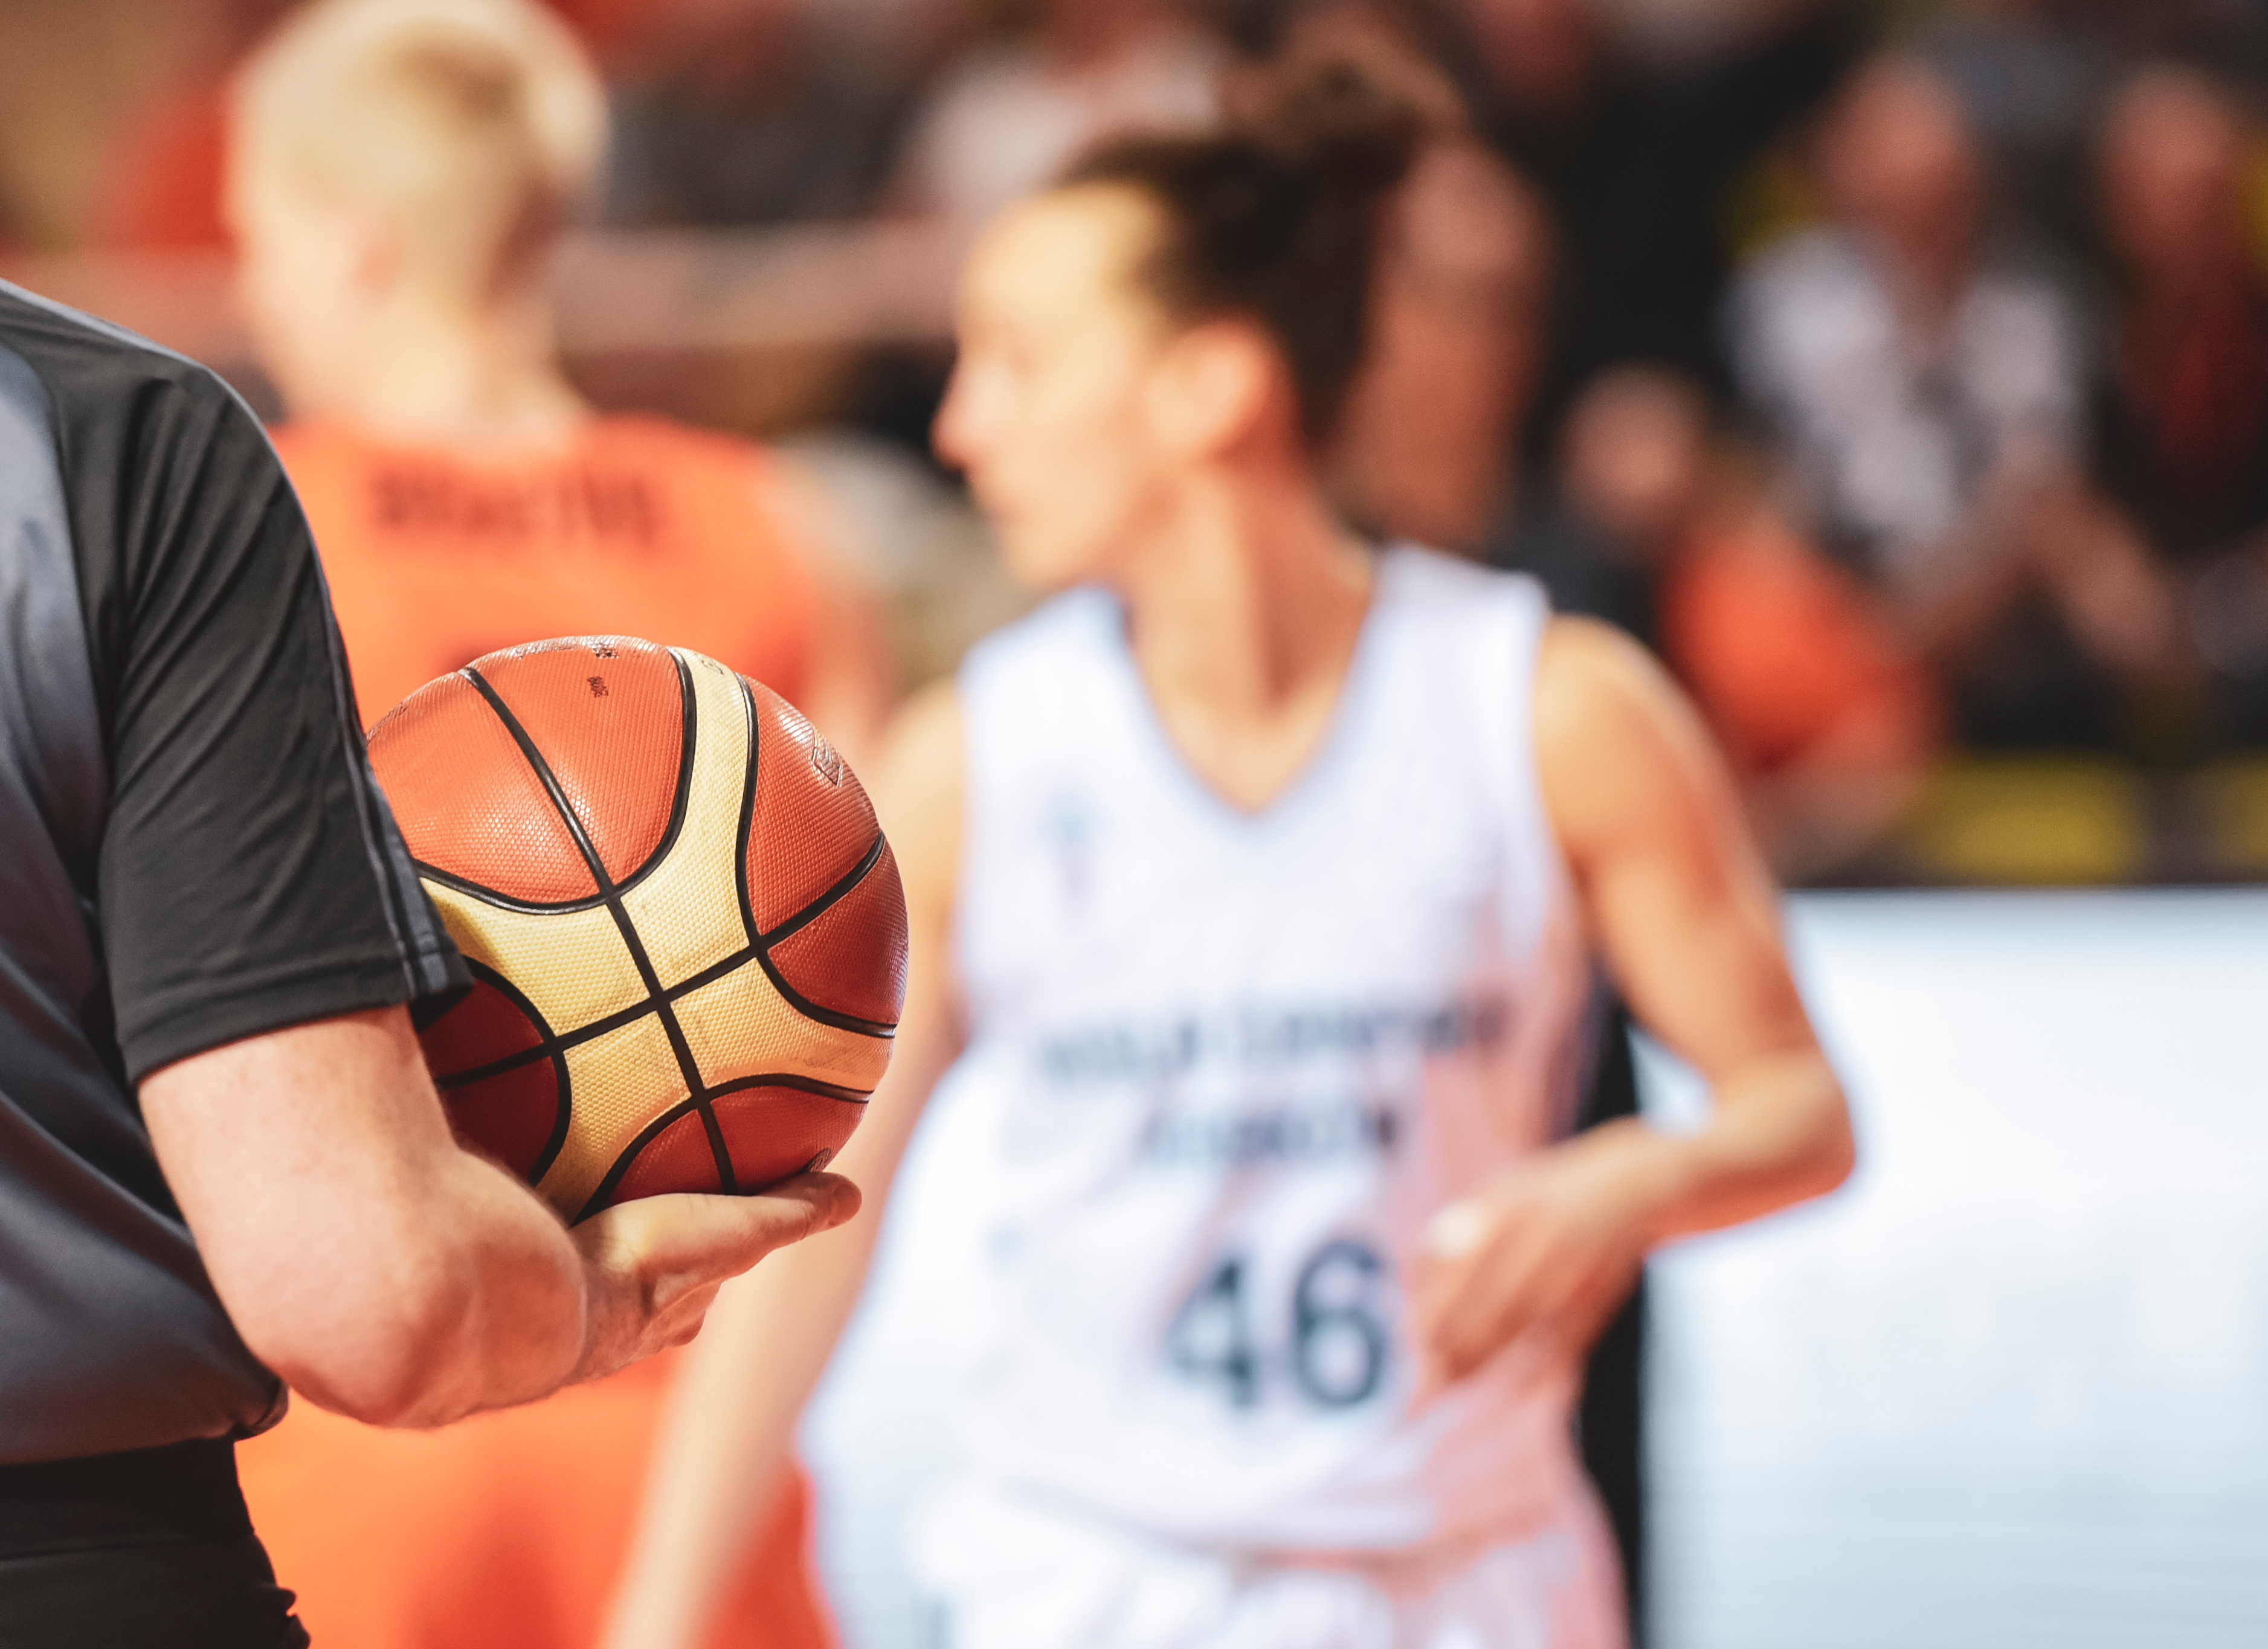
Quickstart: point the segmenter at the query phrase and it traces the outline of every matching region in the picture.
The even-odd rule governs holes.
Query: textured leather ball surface
[[[422,1033],[424,1052],[459,1138],[519,1174],[571,1221],[621,1201],[663,1193],[752,1191],[829,1159],[848,1137],[887,1064],[904,990],[907,919],[895,859],[858,780],[802,716],[777,695],[701,655],[625,637],[574,637],[494,652],[415,693],[372,732],[370,756],[426,888],[474,973],[474,989]]]

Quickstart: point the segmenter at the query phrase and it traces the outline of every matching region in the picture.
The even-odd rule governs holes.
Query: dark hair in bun
[[[1107,140],[1076,161],[1058,180],[1057,188],[1122,187],[1139,191],[1157,208],[1160,231],[1137,272],[1145,291],[1171,318],[1191,322],[1231,314],[1257,321],[1278,345],[1296,387],[1306,439],[1319,448],[1331,434],[1367,342],[1367,310],[1384,205],[1423,147],[1457,127],[1454,99],[1423,72],[1372,53],[1340,50],[1299,54],[1230,83],[1228,121],[1219,133],[1200,136],[1128,135]]]

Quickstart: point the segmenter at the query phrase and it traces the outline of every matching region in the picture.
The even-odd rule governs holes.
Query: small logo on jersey
[[[601,644],[593,647],[590,651],[594,659],[609,660],[619,659],[618,650],[608,644]]]
[[[602,698],[609,696],[603,676],[593,675],[586,678],[591,695],[593,698]]]
[[[1044,823],[1044,833],[1057,865],[1062,898],[1065,907],[1075,909],[1084,906],[1091,888],[1094,831],[1092,814],[1082,798],[1067,794],[1056,798]]]
[[[831,786],[840,786],[846,768],[840,756],[822,737],[814,733],[809,752],[810,762],[815,772]]]

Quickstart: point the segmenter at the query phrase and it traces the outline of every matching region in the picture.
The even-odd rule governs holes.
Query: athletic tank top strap
[[[1507,941],[1515,953],[1524,953],[1543,939],[1545,927],[1567,898],[1569,886],[1536,772],[1534,728],[1535,686],[1543,637],[1552,614],[1541,583],[1526,575],[1497,571],[1436,553],[1405,547],[1387,552],[1381,572],[1382,594],[1390,578],[1399,622],[1414,660],[1401,678],[1416,688],[1402,709],[1414,718],[1466,718],[1469,751],[1485,767],[1505,831]]]

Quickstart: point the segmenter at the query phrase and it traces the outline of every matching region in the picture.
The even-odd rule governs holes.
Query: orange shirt
[[[1934,694],[1927,677],[1845,576],[1778,525],[1755,519],[1698,531],[1664,582],[1660,620],[1663,652],[1693,694],[1739,771],[1768,776],[1853,721],[1889,717],[1935,721]]]
[[[239,1472],[253,1519],[284,1586],[298,1594],[298,1615],[321,1649],[592,1649],[623,1568],[676,1358],[666,1354],[596,1384],[571,1388],[534,1405],[483,1415],[431,1433],[379,1431],[324,1412],[299,1398],[280,1426],[239,1447]],[[793,1473],[726,1586],[704,1649],[832,1649],[835,1638],[812,1565],[806,1483]]]
[[[813,578],[781,502],[781,483],[755,445],[648,418],[606,417],[538,446],[462,452],[374,439],[336,423],[288,428],[275,438],[313,528],[366,723],[426,681],[497,648],[564,634],[623,633],[703,652],[796,699],[807,679],[815,603]],[[373,1430],[297,1402],[283,1424],[239,1449],[245,1494],[283,1584],[298,1593],[300,1617],[324,1649],[590,1649],[627,1554],[674,1358],[663,1358],[535,1403],[424,1434]],[[806,1487],[796,1474],[730,1580],[709,1649],[828,1649],[835,1638],[811,1569]]]
[[[539,446],[456,449],[383,440],[330,422],[284,428],[274,438],[311,523],[329,584],[364,722],[371,725],[417,687],[497,648],[570,634],[616,633],[702,652],[799,701],[807,678],[814,599],[811,575],[787,520],[781,484],[757,446],[648,417],[608,416]]]

